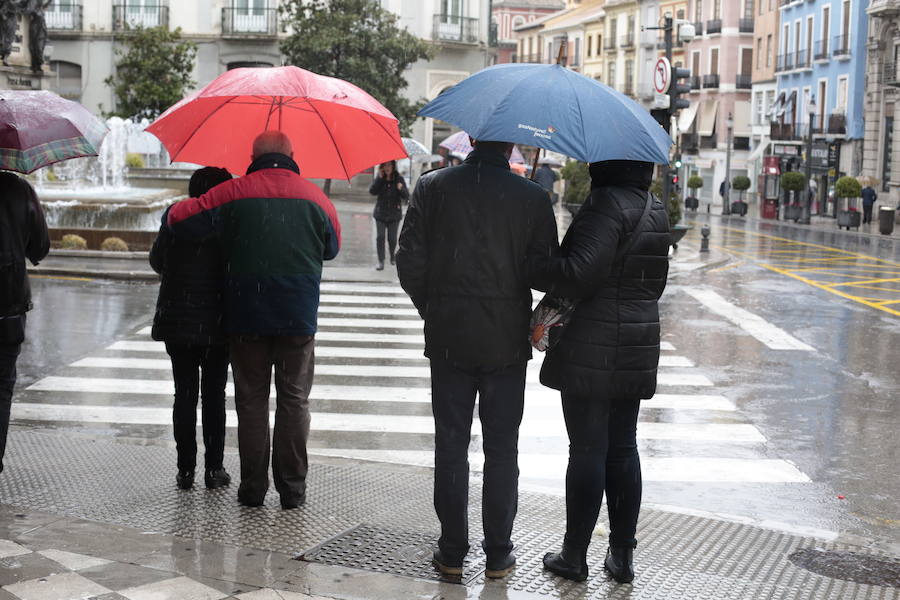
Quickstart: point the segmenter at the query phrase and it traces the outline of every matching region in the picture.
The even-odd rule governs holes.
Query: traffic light
[[[690,104],[688,99],[681,96],[691,91],[691,86],[687,81],[691,75],[691,70],[673,66],[671,70],[671,83],[669,87],[668,93],[670,97],[669,109],[669,113],[673,115],[677,113],[680,109],[687,108]]]
[[[682,166],[682,160],[680,155],[676,155],[673,164],[674,168],[680,170]]]
[[[670,188],[675,194],[680,193],[680,188],[679,184],[680,178],[677,170],[673,171],[670,171],[669,175],[671,184]]]

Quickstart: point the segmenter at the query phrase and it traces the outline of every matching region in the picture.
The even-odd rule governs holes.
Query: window
[[[756,41],[756,69],[761,69],[762,45],[762,39],[760,36]]]
[[[700,22],[703,20],[702,15],[702,0],[696,0],[695,9],[695,22]]]
[[[753,0],[745,0],[744,7],[744,15],[743,13],[744,18],[751,19],[753,18]]]
[[[610,20],[610,25],[609,40],[612,40],[612,43],[615,43],[616,39],[617,29],[617,19],[614,18]]]
[[[685,18],[685,13],[684,9],[678,9],[676,13],[676,18],[680,20],[684,20]]]
[[[810,15],[807,19],[807,24],[806,49],[808,53],[808,61],[811,62],[813,47],[814,16]]]
[[[50,71],[47,78],[50,90],[68,99],[80,101],[82,92],[82,69],[80,65],[64,61],[51,60],[49,64]]]
[[[787,55],[789,52],[789,37],[790,27],[788,23],[783,26],[783,54]]]
[[[713,19],[721,19],[721,0],[713,0]]]
[[[607,85],[614,88],[616,87],[616,62],[612,61],[608,63],[607,76]]]
[[[520,15],[516,15],[512,20],[512,28],[515,29],[525,24],[526,22],[524,17]]]
[[[844,0],[842,4],[842,31],[841,33],[843,37],[844,48],[849,48],[850,21],[851,17],[850,12],[850,0]]]
[[[764,114],[770,119],[774,116],[769,113],[772,111],[775,98],[776,90],[768,90],[765,95],[765,103]]]
[[[822,18],[822,31],[820,55],[826,58],[828,54],[830,35],[830,6],[827,5],[823,7]]]
[[[630,59],[626,61],[625,68],[625,92],[628,94],[633,94],[634,92],[633,86],[634,78],[634,59]]]
[[[773,50],[772,45],[773,35],[768,33],[766,41],[766,68],[770,68],[772,64],[772,54]]]
[[[587,42],[586,53],[587,57],[592,57],[592,54],[593,36],[587,36]]]
[[[818,126],[820,131],[824,131],[827,96],[827,80],[819,80],[818,89],[816,100],[818,107]]]
[[[759,0],[757,4],[758,8],[758,15],[761,16],[764,14],[764,0]]]
[[[715,47],[710,49],[710,57],[709,74],[715,75],[719,73],[718,66],[719,68],[719,48]]]
[[[847,76],[838,77],[837,84],[837,94],[835,112],[845,114],[847,109],[848,99],[848,80]]]
[[[462,15],[462,0],[441,0],[441,14],[446,16],[461,17]]]
[[[752,73],[752,48],[748,47],[744,47],[740,49],[740,74],[748,76]]]
[[[581,38],[575,38],[575,49],[574,54],[570,63],[573,66],[577,66],[580,64],[581,52]]]
[[[763,118],[764,109],[763,102],[764,102],[763,97],[764,97],[763,92],[756,92],[754,95],[754,124],[758,125],[762,125],[764,123]]]
[[[700,77],[700,51],[695,51],[692,55],[692,67],[691,71],[693,77]]]

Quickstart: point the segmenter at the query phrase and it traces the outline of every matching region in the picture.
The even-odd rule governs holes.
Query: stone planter
[[[784,206],[783,211],[783,220],[790,220],[797,221],[801,218],[802,209],[799,204],[789,204]]]
[[[839,228],[845,228],[848,230],[851,228],[859,229],[861,222],[861,214],[857,211],[843,210],[838,212],[837,219],[837,224]]]
[[[685,198],[685,209],[692,210],[696,211],[699,207],[699,199],[690,195],[689,197]]]
[[[692,227],[684,225],[675,225],[670,228],[671,242],[672,246],[676,249],[678,248],[678,244]]]
[[[741,201],[736,201],[731,204],[731,213],[742,217],[746,215],[748,211],[748,203]]]

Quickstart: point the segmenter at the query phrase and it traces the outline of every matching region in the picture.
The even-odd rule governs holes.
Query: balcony
[[[603,50],[616,50],[616,40],[614,36],[607,36],[603,44]]]
[[[690,76],[690,82],[691,90],[700,90],[702,86],[702,81],[701,76]]]
[[[693,24],[695,31],[695,36],[699,36],[703,35],[704,31],[702,22],[695,22]]]
[[[701,136],[700,141],[700,149],[717,149],[717,139],[715,135],[711,135],[709,136]]]
[[[884,78],[883,80],[885,85],[896,87],[900,87],[900,63],[885,63],[884,68]]]
[[[530,55],[526,55],[516,56],[513,61],[519,63],[535,63],[540,64],[542,61],[540,54],[532,54]]]
[[[776,122],[771,123],[770,134],[770,139],[777,141],[800,141],[801,138],[799,128],[797,125],[790,123],[781,123]]]
[[[722,23],[721,19],[714,19],[706,21],[706,34],[720,34],[722,29]]]
[[[479,20],[476,18],[462,17],[457,15],[435,14],[433,20],[433,25],[432,40],[445,43],[468,44],[478,44],[479,40]]]
[[[739,18],[739,33],[754,33],[754,19],[750,18]]]
[[[113,31],[124,31],[133,28],[150,28],[159,27],[168,28],[169,14],[169,8],[167,4],[160,3],[155,5],[113,5]]]
[[[699,150],[699,134],[682,134],[682,147],[685,153],[690,154],[697,154]]]
[[[846,135],[846,118],[845,114],[835,113],[828,115],[827,123],[827,133],[834,135]]]
[[[222,9],[222,32],[224,36],[235,37],[251,36],[256,37],[273,37],[277,35],[278,29],[278,9],[272,8],[250,8],[227,7]]]
[[[703,76],[702,85],[704,89],[714,89],[719,87],[720,79],[719,74],[708,74]]]
[[[792,70],[794,67],[794,53],[789,53],[782,55],[778,55],[776,61],[776,72],[780,72]]]
[[[811,65],[808,59],[808,51],[804,49],[805,50],[798,50],[796,53],[796,61],[795,68],[802,69],[810,67]]]
[[[633,32],[624,36],[620,36],[619,41],[619,47],[622,48],[628,48],[626,49],[634,48],[635,42],[635,37]]]
[[[835,36],[832,54],[836,57],[847,57],[850,55],[849,42],[847,36]]]
[[[815,42],[814,61],[826,60],[829,58],[829,54],[828,39],[823,39]]]
[[[45,11],[45,18],[48,31],[55,32],[80,32],[83,28],[83,8],[81,4],[71,0],[55,3]]]
[[[752,79],[751,75],[747,74],[736,74],[736,89],[752,89]]]

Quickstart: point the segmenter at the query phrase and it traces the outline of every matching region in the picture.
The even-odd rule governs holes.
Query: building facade
[[[497,32],[497,63],[503,63],[518,62],[518,45],[514,35],[515,29],[540,18],[560,11],[565,8],[565,0],[494,0],[492,8],[492,21]]]
[[[872,0],[867,11],[869,20],[868,31],[868,56],[866,70],[866,82],[864,151],[862,174],[876,179],[881,203],[895,207],[900,205],[900,3],[895,0]]]
[[[766,0],[757,0],[755,9],[753,59],[751,75],[752,94],[751,109],[751,153],[748,161],[747,168],[751,183],[751,191],[755,192],[759,187],[759,176],[763,171],[764,154],[769,150],[770,140],[770,123],[773,115],[772,111],[777,95],[776,63],[780,26],[780,11],[778,2]]]

